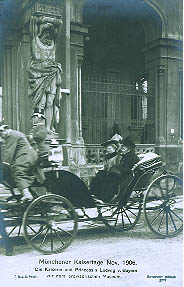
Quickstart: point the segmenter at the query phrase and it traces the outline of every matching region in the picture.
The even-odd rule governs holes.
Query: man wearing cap
[[[44,110],[39,111],[39,110],[37,107],[34,111],[34,112],[31,117],[32,119],[32,124],[33,122],[32,128],[29,133],[28,138],[28,139],[32,146],[37,152],[39,157],[43,157],[47,156],[49,151],[49,147],[46,145],[45,140],[48,134],[48,130],[45,124],[45,121],[46,119],[44,115]]]
[[[35,178],[35,172],[37,167],[38,157],[37,153],[31,146],[29,142],[24,134],[18,131],[10,129],[7,125],[0,125],[0,137],[4,140],[5,146],[4,146],[2,155],[3,159],[2,162],[7,166],[9,166],[11,174],[18,192],[22,195],[22,200],[27,199],[33,199],[33,198],[28,188],[33,182]]]

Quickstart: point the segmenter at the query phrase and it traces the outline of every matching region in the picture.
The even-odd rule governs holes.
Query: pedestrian
[[[33,197],[29,191],[29,188],[35,179],[36,170],[38,162],[38,157],[37,153],[31,146],[29,142],[24,134],[18,131],[10,129],[8,125],[4,125],[0,124],[0,136],[4,141],[4,146],[2,156],[2,163],[9,167],[10,172],[16,188],[16,194],[18,191],[21,196],[21,200],[29,199],[33,199]]]
[[[41,158],[45,158],[49,153],[49,147],[46,143],[45,141],[47,137],[48,133],[48,130],[45,123],[46,119],[44,114],[44,110],[38,111],[40,110],[36,108],[34,111],[34,112],[31,117],[32,121],[32,127],[27,137],[31,145],[37,152],[39,157]]]

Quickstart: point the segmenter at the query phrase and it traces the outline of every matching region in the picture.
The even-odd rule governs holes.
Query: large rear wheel
[[[175,176],[170,174],[171,175],[163,175],[154,180],[149,187],[144,197],[143,205],[144,217],[147,224],[151,231],[158,236],[163,238],[172,237],[176,236],[180,231],[181,233],[183,226],[183,184],[181,179]]]
[[[24,235],[27,242],[33,248],[38,251],[44,254],[53,254],[62,252],[66,248],[70,245],[76,236],[78,223],[77,215],[73,206],[67,199],[58,195],[50,194],[48,195],[44,195],[34,200],[29,206],[24,214],[23,221]]]

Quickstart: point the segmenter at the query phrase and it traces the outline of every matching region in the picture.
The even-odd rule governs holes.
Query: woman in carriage
[[[130,137],[126,137],[123,141],[121,136],[116,134],[111,139],[101,144],[106,148],[106,153],[104,165],[104,169],[99,171],[96,176],[92,180],[90,185],[90,189],[94,197],[95,201],[100,203],[99,199],[106,202],[112,202],[116,200],[119,196],[123,192],[130,181],[132,177],[132,173],[131,169],[140,159],[135,153],[135,145]]]

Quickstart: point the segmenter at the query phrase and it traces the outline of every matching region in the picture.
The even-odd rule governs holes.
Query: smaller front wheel
[[[44,254],[53,254],[62,252],[66,248],[70,245],[76,236],[78,223],[77,215],[73,206],[67,199],[61,196],[52,194],[48,194],[39,197],[32,202],[29,206],[24,214],[23,220],[23,224],[24,234],[26,240],[29,245],[36,250]]]
[[[182,180],[174,175],[163,175],[155,179],[148,188],[148,189],[144,197],[143,205],[144,217],[147,224],[151,231],[158,236],[163,238],[172,237],[176,236],[178,233],[182,231],[183,225],[183,187]]]

